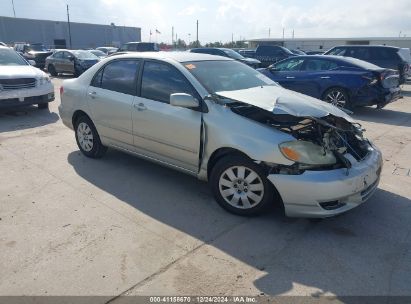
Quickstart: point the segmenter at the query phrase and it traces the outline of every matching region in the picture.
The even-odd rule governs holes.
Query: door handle
[[[89,92],[88,94],[92,99],[96,98],[97,94],[94,90],[93,92]]]
[[[138,103],[140,104],[134,104],[133,106],[139,111],[143,111],[147,109],[147,107],[142,103]]]
[[[323,77],[319,77],[322,79],[330,79],[330,76],[321,76]]]
[[[295,79],[295,77],[293,76],[286,76],[286,79]]]

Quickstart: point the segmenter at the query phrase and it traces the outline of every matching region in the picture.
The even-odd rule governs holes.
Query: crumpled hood
[[[243,90],[216,92],[216,94],[223,97],[255,106],[273,113],[274,114],[287,114],[299,117],[310,117],[319,118],[327,116],[331,114],[335,116],[343,118],[351,122],[352,118],[343,111],[332,105],[312,97],[288,90],[278,86],[265,86],[261,87],[256,87]]]
[[[23,78],[38,78],[46,76],[44,72],[39,69],[29,65],[24,65],[26,66],[1,66],[0,71],[0,79],[4,79]]]

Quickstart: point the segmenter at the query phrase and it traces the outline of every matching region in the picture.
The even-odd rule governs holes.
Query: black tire
[[[100,158],[104,155],[108,148],[102,144],[98,133],[92,121],[86,116],[82,115],[76,120],[75,125],[75,136],[77,144],[81,152],[86,156],[92,158]],[[78,138],[82,132],[82,128],[86,125],[88,128],[86,133],[81,134],[84,136],[85,134],[92,137],[90,141],[89,138],[87,141],[91,147],[90,149],[86,148],[84,142],[84,138]]]
[[[322,100],[328,103],[334,104],[338,107],[340,107],[344,108],[348,110],[353,110],[353,106],[351,102],[350,97],[346,90],[343,88],[337,87],[333,87],[326,90],[323,95]],[[339,105],[335,104],[338,102],[333,102],[330,100],[330,96],[341,96],[344,100],[344,105]]]
[[[58,73],[57,73],[55,68],[54,65],[50,64],[49,64],[47,69],[51,76],[55,76],[54,77],[58,75]]]
[[[41,109],[49,109],[49,103],[40,103],[39,105],[38,103],[38,108]]]
[[[268,180],[264,169],[245,156],[239,155],[228,155],[219,160],[212,169],[209,182],[214,196],[219,205],[226,210],[232,213],[243,216],[251,216],[258,215],[268,210],[269,207],[272,206],[276,198],[280,199],[273,185]],[[232,201],[234,198],[234,194],[240,196],[248,195],[252,192],[261,197],[261,201],[253,201],[248,197],[247,199],[250,204],[248,208],[245,205],[241,196],[239,200],[235,207],[225,199],[221,191],[237,189],[237,193],[234,193],[231,199]],[[243,188],[240,195],[238,191],[241,184],[235,187],[236,182],[229,178],[227,174],[226,175],[227,170],[233,170],[232,172],[236,173],[236,167],[245,167],[245,172],[243,182]],[[227,182],[231,180],[233,184],[233,188],[220,184],[220,180]],[[247,179],[251,174],[251,170],[259,177],[247,182]],[[263,186],[263,191],[253,191],[251,187],[256,185],[259,187]],[[245,186],[249,187],[248,193],[245,193],[247,189]],[[230,200],[230,196],[225,197]],[[237,176],[239,171],[237,170]]]

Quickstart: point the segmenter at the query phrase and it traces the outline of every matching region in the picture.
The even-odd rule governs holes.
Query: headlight
[[[43,76],[39,78],[38,81],[39,85],[44,85],[51,82],[50,78],[48,77],[50,76]]]
[[[336,163],[336,159],[332,152],[326,150],[322,147],[310,142],[304,141],[291,141],[285,142],[279,145],[280,150],[284,156],[288,159],[302,164],[315,165],[330,165]]]

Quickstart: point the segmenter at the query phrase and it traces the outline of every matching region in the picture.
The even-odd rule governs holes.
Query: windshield
[[[97,56],[88,51],[82,50],[78,50],[76,51],[72,51],[72,52],[78,59],[87,60],[87,59],[92,60],[97,60],[98,58]]]
[[[244,57],[238,53],[233,50],[229,49],[223,49],[224,53],[228,55],[231,58],[238,60],[244,59]]]
[[[231,91],[247,89],[254,87],[271,85],[276,86],[276,83],[261,73],[246,65],[237,61],[233,61],[206,61],[186,62],[182,63],[187,70],[207,89],[209,93],[214,93],[224,91]]]
[[[28,63],[16,52],[12,50],[7,48],[8,49],[0,49],[0,66],[19,66],[28,65]]]
[[[43,46],[45,45],[39,44],[32,44],[27,47],[29,51],[47,51],[47,49]]]

